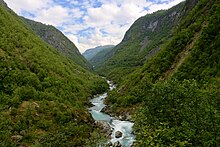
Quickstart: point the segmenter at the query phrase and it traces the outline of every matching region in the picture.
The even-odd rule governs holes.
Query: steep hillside
[[[90,115],[84,106],[87,102],[87,98],[93,94],[105,91],[108,86],[103,79],[90,73],[63,55],[56,51],[56,49],[46,43],[42,40],[17,16],[10,13],[0,4],[0,77],[0,146],[84,146],[95,143],[97,129],[94,125]]]
[[[175,31],[170,40],[163,45],[158,54],[150,59],[141,67],[127,77],[119,84],[117,89],[111,93],[108,102],[114,105],[111,109],[121,115],[124,110],[133,112],[134,108],[139,109],[133,116],[135,123],[135,133],[137,136],[137,146],[219,146],[220,139],[219,135],[220,129],[220,115],[219,111],[220,99],[220,62],[219,58],[220,54],[220,5],[218,0],[201,0],[194,8],[190,5],[198,1],[187,0],[184,8],[185,10],[194,9],[186,14],[182,15],[183,19]]]
[[[103,65],[103,66],[96,70],[99,72],[97,73],[104,74],[116,81],[120,80],[116,77],[122,77],[133,71],[135,67],[142,66],[146,60],[148,60],[157,53],[160,49],[162,44],[171,37],[173,33],[173,29],[176,27],[183,12],[184,3],[180,3],[180,4],[168,10],[162,10],[145,16],[138,19],[131,27],[126,33],[124,38],[122,42],[113,49],[109,54],[109,58]]]
[[[111,54],[111,52],[114,48],[114,46],[112,46],[110,47],[105,49],[99,52],[93,57],[88,61],[93,65],[93,69],[95,70],[101,67],[102,65],[103,67],[103,63],[108,59]]]
[[[95,48],[89,49],[88,49],[82,54],[89,62],[97,53],[106,49],[112,48],[115,46],[113,45],[107,45],[105,46],[99,46]]]
[[[82,56],[77,48],[74,44],[74,43],[69,40],[65,35],[53,26],[49,25],[41,24],[43,23],[33,21],[22,17],[22,18],[27,25],[31,27],[30,28],[46,42],[54,47],[58,51],[62,53],[66,56],[68,57],[76,63],[80,65],[86,69],[90,69],[92,68],[91,66],[86,59]]]

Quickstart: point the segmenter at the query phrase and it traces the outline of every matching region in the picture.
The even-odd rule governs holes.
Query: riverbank
[[[105,93],[104,94],[96,96],[92,99],[90,101],[93,105],[93,107],[89,108],[90,113],[91,113],[93,118],[98,126],[103,127],[103,131],[107,134],[108,137],[108,134],[110,139],[106,144],[106,145],[113,146],[123,146],[128,147],[132,146],[133,142],[135,141],[135,137],[133,133],[133,127],[134,123],[132,122],[120,119],[116,118],[118,117],[113,117],[107,114],[102,111],[106,106],[104,103],[104,101],[107,97],[108,95],[109,94]],[[109,89],[112,90],[117,87],[112,83],[113,82],[107,81],[109,85]]]

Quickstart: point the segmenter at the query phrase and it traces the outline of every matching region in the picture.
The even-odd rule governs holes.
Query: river
[[[89,109],[90,113],[91,113],[94,120],[97,121],[107,122],[110,126],[112,130],[111,139],[110,141],[112,145],[117,142],[119,141],[122,146],[123,147],[130,147],[133,143],[135,141],[135,137],[132,132],[133,132],[132,126],[135,124],[129,121],[122,121],[110,116],[110,115],[101,112],[104,107],[106,106],[104,103],[105,97],[106,99],[108,95],[109,94],[105,93],[104,94],[96,96],[91,100],[90,101],[94,106],[90,108]],[[110,81],[107,81],[109,85],[110,90],[112,90],[117,87]],[[115,137],[115,133],[118,131],[122,132],[122,136],[118,138]]]

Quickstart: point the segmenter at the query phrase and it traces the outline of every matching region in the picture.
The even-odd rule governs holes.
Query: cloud
[[[163,0],[165,1],[161,1],[157,3],[153,4],[149,6],[148,13],[152,13],[156,11],[161,10],[168,9],[178,4],[184,0],[169,0],[171,1]]]
[[[34,13],[43,8],[49,7],[52,2],[52,0],[20,0],[16,2],[13,0],[5,0],[5,1],[13,10],[19,14],[21,14],[22,11],[27,11],[31,13]]]
[[[55,26],[61,29],[61,30],[70,40],[74,42],[81,52],[85,51],[86,49],[101,45],[114,44],[118,44],[122,40],[125,33],[129,28],[135,20],[142,16],[156,11],[162,9],[167,9],[179,3],[184,0],[21,0],[17,1],[17,3],[13,0],[5,0],[8,5],[18,14],[23,16],[46,24],[50,24]]]
[[[67,8],[62,7],[62,6],[57,5],[52,7],[51,7],[47,9],[44,9],[40,11],[35,14],[37,16],[34,19],[43,23],[50,24],[56,26],[61,26],[67,22],[71,21],[70,20],[70,10]]]

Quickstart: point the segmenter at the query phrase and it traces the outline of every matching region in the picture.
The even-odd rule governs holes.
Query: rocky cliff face
[[[126,33],[121,43],[115,47],[112,51],[107,54],[109,54],[108,58],[101,67],[96,70],[101,74],[104,74],[117,81],[120,79],[116,79],[111,75],[117,75],[117,77],[123,77],[123,75],[126,75],[132,71],[137,67],[142,65],[151,57],[157,54],[160,49],[160,46],[171,37],[172,37],[173,31],[179,23],[184,7],[184,2],[168,10],[162,10],[142,17],[137,20]]]
[[[5,7],[7,7],[7,4],[2,0],[0,0],[0,4],[1,4]]]
[[[118,82],[121,78],[117,77],[124,77],[124,75],[127,75],[133,71],[138,67],[141,66],[151,58],[155,56],[169,39],[172,38],[174,31],[179,25],[181,21],[185,19],[185,18],[195,6],[198,2],[198,0],[188,0],[177,5],[168,10],[163,10],[152,13],[154,14],[149,14],[138,19],[134,23],[126,33],[121,43],[119,44],[112,50],[106,55],[105,62],[96,69],[98,73],[103,74],[108,77]]]
[[[219,146],[220,139],[218,136],[220,120],[219,121],[220,87],[220,59],[219,61],[220,51],[219,47],[220,45],[220,7],[219,0],[202,0],[200,1],[188,1],[183,8],[180,17],[180,22],[168,41],[164,41],[159,52],[155,55],[146,61],[146,63],[127,76],[118,83],[117,89],[109,94],[108,100],[111,105],[114,112],[118,110],[119,114],[123,114],[122,111],[126,111],[133,108],[138,111],[133,115],[135,122],[136,146]],[[156,32],[159,22],[150,21],[143,30]],[[130,32],[126,41],[137,39]],[[150,38],[145,38],[143,42],[149,42]]]

